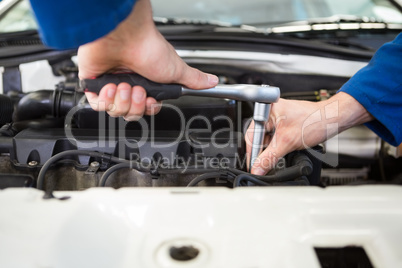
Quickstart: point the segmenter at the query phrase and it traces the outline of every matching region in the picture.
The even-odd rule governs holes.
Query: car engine
[[[205,97],[184,96],[176,100],[164,101],[160,113],[155,116],[145,116],[136,122],[127,122],[122,118],[113,118],[102,112],[97,112],[91,109],[83,93],[75,91],[79,84],[76,51],[53,51],[42,47],[38,38],[39,49],[34,51],[31,42],[27,48],[23,42],[19,46],[20,50],[29,49],[28,57],[20,51],[15,56],[3,55],[3,93],[0,97],[0,188],[15,187],[36,187],[51,192],[55,190],[81,190],[93,187],[156,187],[219,186],[232,187],[312,185],[316,186],[349,185],[373,183],[400,183],[402,172],[398,149],[387,144],[364,126],[359,126],[344,132],[315,148],[291,153],[279,161],[274,170],[265,176],[254,176],[248,173],[244,136],[254,108],[251,102]],[[259,38],[247,32],[229,33],[218,36],[214,33],[188,33],[184,35],[170,34],[161,28],[162,32],[183,59],[190,65],[206,72],[217,74],[221,84],[265,84],[280,88],[282,98],[315,101],[325,100],[335,93],[354,73],[368,62],[374,51],[367,49],[359,49],[318,42],[279,36]],[[42,80],[47,81],[47,87],[34,85]],[[44,64],[47,68],[39,68],[37,64]],[[230,40],[237,36],[236,43]]]
[[[243,112],[242,103],[231,100],[202,97],[183,97],[177,100],[165,101],[161,112],[155,116],[147,116],[137,122],[127,122],[120,118],[113,118],[104,113],[93,111],[86,102],[82,102],[84,95],[66,87],[66,82],[61,82],[55,90],[40,90],[25,95],[17,102],[13,116],[13,123],[5,124],[1,130],[2,159],[1,164],[3,187],[34,187],[56,190],[79,190],[99,186],[110,186],[116,188],[131,186],[155,187],[199,185],[210,186],[240,186],[250,179],[246,172],[247,168],[242,134],[250,108],[246,104]],[[280,163],[281,169],[266,179],[263,185],[306,185],[319,182],[319,164],[313,176],[313,160],[303,151],[290,155]],[[3,97],[9,102],[8,111],[11,117],[12,105],[11,98]],[[235,178],[242,174],[244,178],[235,185]],[[56,162],[53,157],[61,154],[66,154]],[[233,125],[238,122],[238,126]]]
[[[37,187],[48,191],[59,190],[81,190],[93,187],[168,187],[191,186],[223,186],[232,188],[242,186],[340,185],[385,182],[380,180],[386,168],[392,166],[387,172],[393,179],[398,177],[400,169],[394,167],[398,160],[390,156],[385,156],[386,145],[361,126],[349,133],[342,133],[339,138],[340,150],[343,143],[354,139],[357,143],[347,146],[345,153],[338,152],[339,165],[331,167],[306,150],[294,152],[279,161],[275,169],[266,176],[253,176],[247,172],[247,159],[245,155],[244,135],[253,112],[253,103],[218,98],[185,96],[175,100],[164,101],[161,112],[155,116],[146,116],[137,122],[128,122],[121,118],[112,118],[105,113],[92,110],[86,100],[84,94],[75,91],[78,81],[76,67],[63,67],[58,71],[64,74],[66,80],[59,83],[54,90],[37,90],[26,94],[16,91],[1,95],[2,123],[0,141],[1,158],[0,167],[1,188],[14,187]],[[283,83],[272,75],[275,85],[282,84],[282,97],[297,99],[324,99],[335,92],[336,83],[341,84],[343,80],[329,82],[318,76],[313,80],[309,77],[283,76]],[[228,67],[220,73],[221,83],[267,83],[266,74],[256,72],[241,74],[240,68]],[[302,92],[291,92],[287,90],[287,81],[289,77],[302,86],[309,78],[309,86],[319,84],[320,90],[306,90]],[[324,144],[313,149],[319,154],[331,151],[331,146]],[[217,65],[204,65],[199,68],[209,71]]]

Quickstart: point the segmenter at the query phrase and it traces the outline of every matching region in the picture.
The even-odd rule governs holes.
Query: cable
[[[70,150],[56,154],[48,160],[46,162],[42,167],[39,173],[37,180],[37,188],[41,190],[43,190],[43,186],[44,182],[45,174],[51,165],[63,158],[68,156],[81,155],[93,157],[97,157],[110,160],[111,162],[120,163],[130,163],[130,161],[125,159],[121,159],[117,157],[108,155],[103,153],[92,151]]]
[[[246,172],[233,168],[216,169],[212,168],[202,169],[191,166],[184,171],[181,169],[158,169],[158,172],[162,174],[173,174],[182,172],[183,173],[204,173],[192,180],[187,187],[191,187],[196,185],[203,180],[226,177],[225,179],[231,178],[235,179],[234,182],[233,187],[241,186],[243,181],[249,181],[259,185],[269,186],[277,182],[285,182],[303,176],[311,174],[312,170],[312,164],[308,157],[303,155],[297,157],[296,165],[279,171],[275,175],[261,176],[252,175]],[[95,151],[68,150],[60,153],[52,157],[44,164],[39,173],[37,180],[37,188],[43,190],[45,174],[51,165],[63,158],[67,156],[82,155],[93,157],[101,158],[118,164],[108,169],[103,175],[99,183],[101,187],[105,186],[107,180],[112,173],[123,168],[130,168],[145,172],[150,172],[150,167],[146,168],[140,163],[135,161],[131,161]]]
[[[132,168],[132,163],[118,163],[120,164],[115,165],[108,169],[106,171],[102,176],[99,183],[99,187],[105,187],[107,181],[110,175],[116,171],[121,169],[128,168]]]
[[[276,182],[284,182],[292,180],[303,175],[308,175],[310,174],[305,174],[306,170],[300,165],[289,167],[283,170],[278,171],[276,174],[263,176],[253,175],[249,173],[242,171],[234,169],[228,169],[237,175],[237,176],[234,182],[233,187],[241,186],[240,183],[245,180],[252,182],[254,182],[254,180],[258,180],[258,185],[271,185]],[[244,175],[244,176],[238,180],[238,177]]]
[[[240,173],[234,181],[233,186],[234,188],[240,186],[242,181],[247,181],[252,182],[258,185],[268,186],[274,183],[279,182],[287,182],[297,178],[302,177],[303,182],[301,184],[297,183],[297,185],[306,185],[304,179],[308,181],[306,177],[312,173],[313,169],[311,160],[305,154],[299,154],[294,157],[293,162],[295,165],[284,169],[279,171],[272,175],[264,176],[256,176],[251,174],[236,170],[230,170],[234,173]],[[288,183],[289,186],[293,183]]]
[[[272,175],[267,175],[263,176],[257,175],[251,175],[250,173],[236,169],[232,168],[228,168],[227,170],[237,175],[246,174],[253,176],[253,177],[266,182],[276,182],[280,181],[281,182],[288,181],[300,176],[305,175],[310,175],[312,171],[312,169],[306,169],[304,165],[295,165],[279,171]]]
[[[242,185],[242,183],[247,181],[262,186],[291,186],[306,185],[310,185],[310,184],[306,176],[302,176],[301,175],[300,180],[291,181],[273,182],[266,182],[262,180],[257,178],[250,174],[241,174],[236,177],[233,183],[233,188],[235,188],[241,186],[247,186],[247,184]]]
[[[234,188],[240,186],[242,181],[248,181],[253,183],[257,185],[266,186],[270,186],[272,185],[261,180],[256,178],[250,174],[245,174],[245,173],[237,176],[234,181],[233,186]]]
[[[306,167],[311,165],[311,161],[303,162],[299,161],[297,165],[278,171],[275,175],[262,176],[252,175],[249,173],[234,168],[230,168],[224,169],[217,173],[218,169],[197,169],[200,171],[207,172],[211,171],[210,173],[206,173],[199,176],[192,180],[186,187],[191,187],[195,186],[200,182],[204,180],[212,179],[218,177],[227,176],[231,177],[236,178],[233,184],[233,187],[241,186],[241,183],[245,181],[249,181],[262,186],[269,186],[275,183],[282,182],[286,182],[294,179],[301,176],[310,174],[312,170],[310,169],[306,169]],[[173,170],[164,169],[160,174],[167,173],[173,173]],[[189,174],[196,169],[188,169]],[[304,181],[303,183],[295,183],[298,185],[305,185]]]
[[[223,175],[227,175],[221,172],[209,172],[211,173],[206,173],[198,176],[191,181],[190,182],[187,186],[188,187],[192,187],[196,186],[199,182],[209,179],[219,178]]]

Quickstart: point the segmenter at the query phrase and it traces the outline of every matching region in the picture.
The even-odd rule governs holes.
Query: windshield
[[[233,25],[247,24],[259,27],[269,27],[288,22],[307,20],[312,20],[318,18],[330,17],[336,15],[342,16],[347,15],[353,15],[359,17],[365,17],[386,22],[402,23],[402,14],[389,0],[246,0],[168,0],[151,0],[153,7],[155,17],[188,19],[192,20],[220,22],[229,23]],[[22,0],[10,9],[0,15],[0,33],[16,32],[30,30],[36,30],[38,27],[36,23],[28,1]]]
[[[180,0],[151,0],[153,5],[154,12],[154,16],[158,17],[175,18],[185,18],[197,20],[216,21],[224,22],[234,24],[247,24],[257,26],[271,26],[281,24],[281,23],[327,17],[338,15],[354,15],[360,17],[367,17],[386,22],[402,23],[402,13],[388,1],[384,0],[246,0],[188,0],[184,1]]]
[[[37,30],[38,28],[32,12],[28,1],[20,1],[4,14],[1,14],[0,25],[0,33],[6,33],[23,31],[30,30]]]

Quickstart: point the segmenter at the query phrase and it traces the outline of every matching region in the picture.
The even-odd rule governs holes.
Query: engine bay
[[[203,97],[183,97],[177,100],[165,101],[161,112],[155,116],[147,116],[137,122],[127,122],[121,118],[112,118],[105,113],[93,111],[83,100],[83,94],[72,91],[56,89],[37,91],[26,95],[19,100],[13,115],[15,122],[2,126],[2,162],[2,178],[9,178],[10,186],[38,187],[40,189],[65,190],[79,190],[99,186],[110,186],[116,188],[134,186],[162,187],[193,186],[225,186],[229,187],[246,186],[245,182],[257,179],[247,173],[247,161],[244,151],[244,140],[242,131],[246,126],[246,118],[242,113],[250,114],[250,107],[242,108],[241,103],[232,100]],[[317,184],[319,180],[319,166],[315,165],[316,171],[312,177],[314,160],[303,152],[298,152],[288,156],[277,166],[281,168],[261,181],[257,181],[257,185],[302,185]]]
[[[358,126],[346,131],[316,147],[290,153],[282,159],[267,176],[255,176],[248,173],[248,162],[244,137],[253,115],[254,103],[226,98],[184,96],[178,99],[163,101],[161,110],[156,116],[145,116],[136,122],[128,122],[121,118],[110,117],[107,113],[93,111],[83,93],[76,90],[79,85],[76,50],[54,51],[42,45],[37,35],[25,36],[7,36],[7,42],[16,53],[9,55],[5,49],[0,56],[2,71],[2,93],[0,97],[0,188],[17,187],[36,187],[50,193],[54,190],[82,190],[94,187],[152,187],[223,186],[228,188],[262,186],[320,186],[374,184],[401,184],[402,175],[400,150],[386,143],[364,126]],[[157,21],[158,28],[186,63],[205,72],[216,74],[221,85],[246,84],[267,85],[279,88],[281,98],[316,102],[328,99],[356,72],[368,63],[377,47],[382,43],[393,38],[398,31],[344,32],[341,36],[337,31],[313,36],[298,34],[267,35],[241,28],[229,30],[215,25],[192,24],[162,23]]]
[[[73,61],[64,55],[60,60],[49,62],[53,72],[65,78],[52,89],[45,89],[24,93],[17,90],[9,90],[1,96],[3,115],[0,140],[0,178],[1,188],[14,187],[35,187],[51,192],[55,190],[82,190],[93,187],[162,187],[221,186],[228,187],[312,185],[319,186],[383,183],[400,183],[401,173],[400,160],[391,154],[393,149],[363,126],[341,133],[334,145],[329,142],[313,148],[319,155],[329,154],[337,158],[337,165],[331,166],[305,150],[291,153],[279,161],[274,170],[265,176],[255,176],[248,173],[244,135],[253,114],[253,103],[218,98],[185,96],[175,100],[164,101],[160,113],[154,116],[145,116],[137,122],[128,122],[121,118],[112,118],[105,113],[92,110],[82,93],[75,90],[78,83],[78,71]],[[270,84],[280,88],[282,98],[316,101],[321,101],[331,96],[348,78],[343,76],[302,74],[266,71],[259,61],[251,60],[239,62],[237,58],[225,59],[218,63],[203,56],[185,56],[185,52],[178,50],[188,63],[204,71],[218,74],[222,84]],[[298,91],[293,90],[293,85],[298,85]]]

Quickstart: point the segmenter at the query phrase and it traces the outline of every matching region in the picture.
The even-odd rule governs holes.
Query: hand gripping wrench
[[[139,85],[145,88],[148,97],[152,97],[159,101],[169,99],[176,99],[184,95],[234,99],[234,100],[255,102],[253,119],[254,121],[254,130],[251,155],[250,160],[250,169],[262,149],[265,132],[265,124],[269,118],[270,108],[272,103],[277,102],[280,96],[280,92],[279,88],[265,85],[260,86],[256,85],[243,84],[227,85],[220,84],[213,88],[199,90],[189,89],[177,84],[162,84],[153,82],[137,74],[131,73],[122,73],[118,74],[105,74],[93,79],[85,79],[81,81],[77,91],[92,92],[99,93],[103,86],[109,83],[113,83],[117,85],[120,83],[125,82],[132,86]]]

